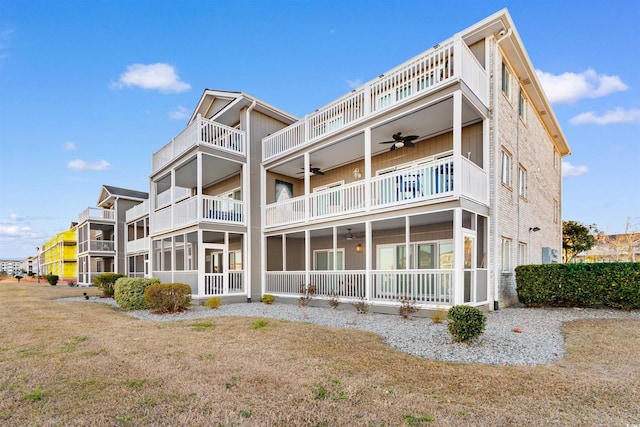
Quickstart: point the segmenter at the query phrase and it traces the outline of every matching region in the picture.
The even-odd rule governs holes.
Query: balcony
[[[79,216],[79,224],[89,220],[95,220],[104,221],[115,222],[115,211],[106,209],[96,208],[86,208]]]
[[[208,146],[225,152],[243,156],[245,155],[245,133],[237,129],[209,120],[198,115],[195,121],[191,123],[178,135],[162,148],[153,154],[152,159],[152,173],[154,173],[189,149],[195,146]]]
[[[113,255],[115,252],[115,242],[111,240],[91,240],[79,242],[78,247],[78,254],[89,252],[98,252],[102,253],[106,255]]]
[[[138,239],[129,241],[126,244],[126,253],[128,254],[142,252],[148,252],[150,249],[150,238],[148,237]]]
[[[150,200],[145,200],[145,201],[126,211],[126,222],[130,222],[139,218],[149,215],[150,209]]]
[[[244,224],[244,201],[221,197],[207,196],[195,196],[180,201],[172,205],[167,206],[152,213],[150,218],[151,234],[155,234],[195,224],[199,222],[214,223],[220,223],[242,225]]]
[[[456,38],[431,49],[373,80],[291,125],[263,139],[263,160],[268,161],[312,143],[331,134],[361,122],[373,116],[428,93],[432,93],[453,82],[463,81],[485,106],[489,105],[489,83],[486,71],[461,38]]]
[[[353,183],[267,205],[265,212],[265,224],[267,228],[299,223],[337,216],[343,216],[372,212],[379,209],[428,203],[435,203],[444,198],[455,198],[464,197],[486,205],[488,201],[488,183],[486,171],[462,156],[456,160],[449,157],[412,168],[388,173]],[[459,168],[459,172],[453,173]]]

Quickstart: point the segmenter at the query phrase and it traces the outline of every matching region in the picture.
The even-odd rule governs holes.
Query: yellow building
[[[69,230],[61,232],[57,234],[43,245],[42,256],[41,275],[51,274],[57,275],[60,280],[77,280],[77,258],[76,229],[75,224]]]

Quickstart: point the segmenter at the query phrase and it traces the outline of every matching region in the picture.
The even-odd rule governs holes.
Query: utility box
[[[548,247],[543,247],[542,250],[542,264],[557,264],[558,262],[558,251],[555,249]]]

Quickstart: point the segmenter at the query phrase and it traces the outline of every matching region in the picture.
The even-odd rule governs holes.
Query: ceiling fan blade
[[[406,144],[406,142],[410,142],[413,141],[419,137],[418,135],[411,135],[409,136],[403,137],[403,140]]]
[[[393,151],[397,149],[396,145],[394,145],[396,144],[392,145],[389,151]]]
[[[411,148],[415,147],[415,144],[413,142],[409,141],[404,141],[404,147],[408,147]]]
[[[393,143],[394,144],[398,142],[399,141],[394,140],[392,141],[387,141],[378,143],[381,144],[389,144]]]

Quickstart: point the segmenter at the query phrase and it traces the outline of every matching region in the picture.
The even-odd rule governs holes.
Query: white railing
[[[92,220],[90,219],[99,220],[108,220],[113,221],[115,218],[115,211],[106,209],[96,208],[89,207],[79,214],[79,222],[81,223],[87,220]]]
[[[305,196],[302,196],[271,204],[266,206],[265,211],[265,225],[268,226],[282,225],[294,223],[305,220]]]
[[[146,237],[126,242],[126,252],[127,254],[146,251],[150,251],[150,241],[149,237]]]
[[[365,193],[367,182],[371,188],[371,200],[370,209],[386,208],[400,204],[408,204],[428,201],[450,196],[465,196],[482,203],[488,203],[487,174],[483,169],[462,156],[455,163],[452,156],[439,160],[423,164],[416,167],[392,172],[349,184],[267,205],[265,209],[265,226],[269,227],[293,224],[307,220],[305,203],[309,204],[309,220],[366,211]],[[454,186],[454,170],[457,164],[460,169],[460,183]]]
[[[371,290],[367,293],[366,285],[367,271],[309,271],[309,285],[313,287],[315,296],[326,297],[363,298],[368,294],[370,301],[391,302],[397,302],[402,298],[406,298],[419,304],[433,304],[452,305],[454,300],[454,270],[378,270],[370,272]],[[266,293],[289,295],[298,295],[302,293],[306,284],[306,275],[305,271],[277,272],[266,272]]]
[[[461,78],[486,106],[488,106],[488,78],[486,72],[462,39],[457,38],[443,43],[406,62],[375,79],[293,124],[263,139],[263,160],[270,160],[296,148],[344,128],[373,114],[387,110],[398,104],[427,92],[435,90],[444,84]]]
[[[102,240],[91,240],[89,243],[89,250],[91,251],[106,252],[111,252],[115,251],[115,243],[114,241]]]
[[[417,303],[434,304],[441,304],[448,305],[453,303],[454,270],[388,270],[386,271],[376,271],[372,272],[372,276],[371,291],[370,295],[372,300],[381,301],[397,301],[402,298],[406,298]]]
[[[149,215],[150,211],[150,200],[146,200],[141,203],[137,205],[126,211],[126,222],[130,222],[139,218]]]
[[[265,292],[275,294],[299,294],[301,287],[305,285],[306,279],[306,273],[303,271],[289,271],[285,272],[279,271],[268,271],[266,274]]]
[[[314,287],[315,295],[331,297],[347,297],[356,298],[365,296],[366,280],[366,271],[355,271],[310,271],[310,277],[309,284]]]
[[[228,294],[236,294],[245,292],[244,283],[244,271],[240,270],[236,270],[228,272]]]
[[[312,193],[309,198],[311,209],[311,217],[322,217],[340,214],[341,215],[364,208],[365,198],[365,186],[364,182],[354,182],[354,183],[343,185],[329,189]]]
[[[170,189],[164,191],[156,196],[156,204],[155,209],[159,209],[170,204],[171,204],[171,197],[172,193]]]
[[[224,273],[205,273],[204,276],[204,296],[216,295],[220,295],[224,294]]]
[[[198,205],[197,201],[197,197],[193,197],[181,201],[177,203],[171,208],[169,208],[173,210],[173,228],[179,227],[195,223],[198,219],[197,213],[198,211],[197,207]]]
[[[406,169],[377,176],[371,179],[372,190],[372,207],[394,205],[398,203],[430,199],[452,195],[454,190],[453,173],[455,164],[451,158],[447,158],[425,164],[415,168]]]
[[[480,167],[471,161],[465,158],[462,158],[461,193],[481,203],[488,204],[488,186],[487,173]]]
[[[191,123],[184,130],[158,151],[153,154],[152,159],[152,174],[167,164],[193,146],[202,145],[212,146],[221,150],[240,155],[245,155],[245,133],[237,129],[209,120],[198,115],[196,119]]]
[[[204,196],[202,198],[203,203],[202,214],[202,219],[206,221],[224,222],[239,223],[243,223],[244,201],[224,197]]]

